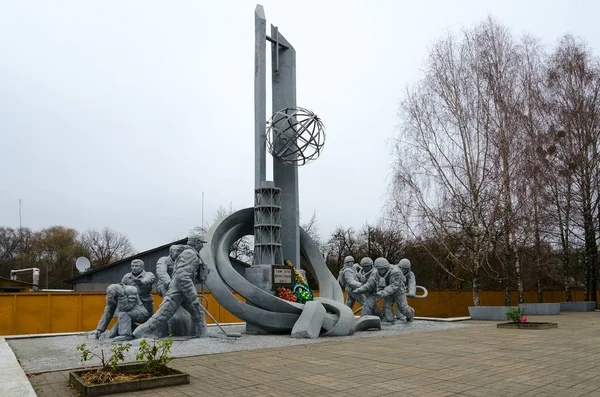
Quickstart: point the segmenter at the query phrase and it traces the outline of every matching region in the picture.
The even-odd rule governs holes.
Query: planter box
[[[489,320],[498,321],[507,320],[506,313],[511,307],[507,306],[468,306],[469,313],[472,320]]]
[[[561,307],[561,303],[519,303],[519,308],[523,310],[524,316],[533,315],[556,315],[560,314]]]
[[[80,374],[96,369],[100,367],[95,367],[82,370],[69,372],[69,382],[75,386],[75,388],[81,392],[82,396],[87,397],[100,396],[110,394],[135,391],[167,386],[170,386],[190,383],[190,375],[176,370],[170,369],[175,373],[169,375],[123,382],[92,385],[83,382]],[[124,364],[117,367],[123,371],[133,371],[143,368],[143,364]]]
[[[558,327],[557,323],[541,322],[535,322],[515,323],[511,322],[509,323],[505,323],[497,324],[497,328],[519,329],[540,330],[554,328]]]
[[[596,301],[585,301],[583,302],[560,302],[560,311],[575,311],[579,312],[596,311]]]

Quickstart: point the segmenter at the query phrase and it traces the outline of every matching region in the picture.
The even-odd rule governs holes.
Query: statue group
[[[156,276],[152,273],[144,270],[143,260],[136,259],[131,262],[131,272],[124,275],[120,283],[108,285],[105,310],[95,332],[97,340],[105,332],[112,318],[116,317],[117,321],[114,327],[108,331],[107,336],[115,341],[123,341],[139,338],[160,338],[169,336],[206,337],[208,334],[204,308],[200,302],[195,282],[205,283],[208,275],[208,268],[199,255],[206,241],[203,235],[193,234],[187,238],[187,245],[174,245],[170,247],[168,256],[160,258],[156,265]],[[396,319],[405,318],[408,323],[414,320],[414,311],[407,303],[407,297],[425,297],[416,295],[416,282],[409,260],[403,259],[396,265],[392,265],[384,258],[378,258],[374,261],[369,258],[364,258],[357,265],[353,257],[349,256],[344,259],[344,266],[339,275],[338,281],[347,294],[346,306],[352,308],[357,301],[362,307],[362,316],[377,316],[385,323],[394,323]],[[158,309],[154,312],[153,286],[163,299]],[[382,299],[382,310],[378,309],[378,302]]]
[[[375,315],[381,318],[385,323],[392,324],[398,319],[405,318],[407,322],[412,322],[414,318],[414,309],[407,304],[407,297],[416,297],[416,282],[414,274],[411,270],[411,265],[409,259],[403,259],[396,265],[390,264],[387,259],[381,257],[374,261],[367,257],[361,259],[360,264],[356,264],[352,256],[347,256],[344,260],[344,265],[340,272],[338,279],[341,287],[345,289],[347,296],[346,305],[352,309],[356,301],[363,307],[361,316],[370,315]],[[383,299],[381,311],[378,306],[378,302]],[[393,309],[395,303],[396,314]]]
[[[200,303],[194,281],[206,282],[207,269],[198,254],[206,241],[202,235],[194,234],[187,239],[187,245],[174,245],[170,247],[169,255],[159,259],[156,265],[158,277],[156,284],[156,290],[163,300],[155,313],[154,302],[151,292],[156,278],[153,273],[145,271],[143,261],[136,259],[131,262],[131,271],[122,278],[121,283],[108,286],[105,310],[95,332],[97,340],[104,331],[113,317],[117,317],[117,322],[107,335],[115,341],[129,340],[135,338],[148,337],[159,338],[171,335],[179,336],[203,337],[208,335],[204,309]]]

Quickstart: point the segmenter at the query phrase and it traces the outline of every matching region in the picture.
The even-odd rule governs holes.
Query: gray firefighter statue
[[[360,261],[363,264],[360,276],[361,280],[361,286],[352,292],[362,296],[364,293],[363,302],[363,306],[361,312],[361,316],[372,315],[382,318],[382,314],[377,305],[378,301],[382,298],[378,291],[378,284],[377,272],[373,266],[373,261],[369,258],[364,258]]]
[[[369,277],[370,277],[374,270],[373,264],[373,260],[369,257],[365,257],[361,259],[360,264],[361,269],[360,272],[361,284],[364,284]]]
[[[161,337],[160,332],[177,311],[181,307],[190,313],[193,325],[193,330],[189,336],[200,337],[208,336],[204,309],[200,303],[194,281],[197,275],[202,283],[206,281],[207,271],[206,265],[200,260],[199,253],[206,241],[203,236],[195,233],[188,237],[187,244],[175,261],[172,277],[162,302],[157,311],[147,322],[135,329],[133,334],[136,338],[145,337]]]
[[[364,297],[360,294],[354,293],[353,291],[361,286],[362,284],[361,278],[355,267],[354,258],[351,256],[347,256],[344,260],[344,265],[339,274],[338,281],[341,287],[345,289],[347,296],[346,304],[351,310],[357,300],[364,307]]]
[[[405,284],[407,292],[406,297],[413,298],[417,297],[416,292],[416,279],[414,274],[411,270],[411,263],[408,259],[404,258],[400,260],[397,266],[402,272],[406,279],[406,284]],[[396,304],[396,319],[405,319],[405,317]],[[414,314],[414,309],[411,308],[413,312]]]
[[[131,272],[124,275],[121,282],[123,284],[136,287],[138,291],[139,297],[150,315],[154,314],[154,301],[151,293],[155,277],[153,273],[144,270],[144,262],[139,259],[134,259],[131,263]]]
[[[107,287],[106,303],[104,312],[95,332],[96,339],[99,339],[100,335],[105,332],[111,319],[116,315],[117,319],[117,324],[109,331],[109,337],[116,341],[128,340],[132,339],[133,330],[136,324],[142,323],[149,319],[150,315],[145,307],[139,297],[137,288],[121,284],[112,284]]]
[[[361,287],[355,290],[353,293],[366,294],[365,303],[363,310],[368,314],[375,314],[377,310],[377,302],[383,297],[382,309],[383,307],[382,320],[390,324],[395,323],[395,317],[393,311],[393,306],[395,302],[400,311],[407,319],[407,321],[412,321],[414,317],[414,311],[407,305],[406,298],[405,284],[406,280],[401,270],[397,267],[392,265],[384,258],[377,258],[374,263],[375,270]]]
[[[175,262],[186,246],[184,245],[172,245],[169,249],[169,255],[159,258],[156,266],[157,279],[156,291],[163,299],[168,291],[173,274]],[[172,317],[168,321],[168,323],[163,325],[162,330],[157,333],[165,337],[170,336],[187,336],[192,334],[193,330],[193,325],[190,313],[180,306]]]
[[[162,297],[164,297],[169,287],[172,277],[175,262],[180,253],[184,250],[185,245],[172,245],[169,249],[169,255],[159,258],[156,265],[157,280],[156,289],[157,293]]]
[[[368,294],[363,301],[364,303],[361,309],[361,317],[367,315],[375,315],[381,318],[382,317],[380,309],[377,305],[378,297],[373,296],[373,294]],[[366,282],[375,271],[373,264],[373,260],[368,257],[363,257],[360,262],[361,270],[359,275],[361,280],[361,286],[365,284]]]

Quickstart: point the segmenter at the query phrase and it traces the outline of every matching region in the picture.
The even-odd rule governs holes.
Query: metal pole
[[[22,247],[23,243],[22,238],[22,225],[21,206],[21,198],[19,198],[19,268],[22,268]]]

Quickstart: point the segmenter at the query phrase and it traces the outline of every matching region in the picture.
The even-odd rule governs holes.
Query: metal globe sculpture
[[[266,138],[267,150],[272,156],[284,164],[301,166],[317,159],[322,152],[325,141],[325,129],[323,124],[319,117],[309,110],[302,108],[286,108],[275,113],[267,123]]]

